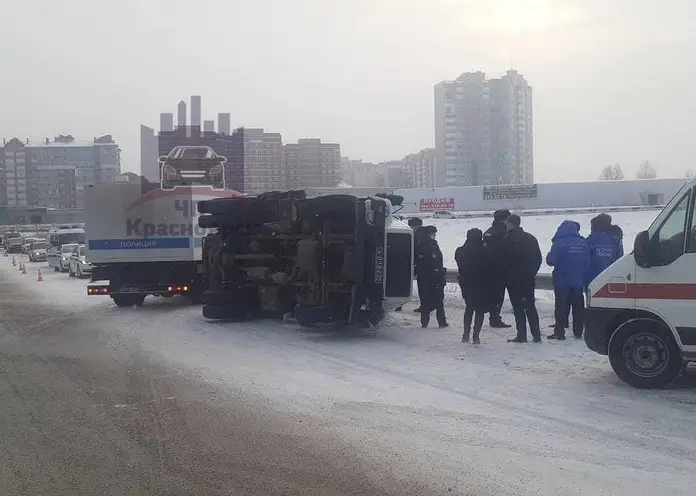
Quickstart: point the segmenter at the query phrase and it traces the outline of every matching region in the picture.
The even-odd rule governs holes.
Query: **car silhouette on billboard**
[[[217,154],[213,149],[207,146],[175,146],[168,155],[158,158],[161,165],[161,188],[170,190],[180,186],[208,186],[216,190],[225,189],[225,168],[226,158]]]

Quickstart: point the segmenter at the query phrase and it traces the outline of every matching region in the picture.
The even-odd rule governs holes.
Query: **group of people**
[[[489,229],[484,232],[476,228],[468,230],[465,243],[456,249],[455,256],[459,274],[459,283],[465,303],[463,342],[480,343],[480,333],[487,313],[490,326],[496,328],[511,328],[500,317],[506,289],[513,308],[517,335],[508,341],[514,343],[527,343],[528,329],[534,343],[542,342],[539,318],[535,303],[535,281],[543,260],[537,239],[521,227],[521,217],[506,210],[498,210]],[[606,214],[600,214],[591,220],[591,234],[586,239],[580,234],[581,224],[569,220],[562,222],[552,240],[552,246],[546,257],[546,263],[554,268],[552,276],[555,296],[555,304],[553,332],[547,339],[565,340],[565,330],[570,326],[570,315],[572,310],[572,328],[575,336],[581,339],[584,326],[584,297],[588,284],[605,269],[623,255],[621,227],[612,224],[612,218]],[[409,225],[414,230],[415,272],[421,305],[415,311],[420,313],[422,327],[427,329],[433,310],[440,328],[448,327],[444,306],[444,292],[447,271],[444,267],[443,256],[436,240],[437,230],[435,226],[424,226],[420,218],[410,218]]]

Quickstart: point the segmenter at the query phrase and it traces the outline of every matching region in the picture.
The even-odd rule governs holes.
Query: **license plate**
[[[374,280],[376,284],[382,284],[384,279],[385,260],[384,253],[384,245],[380,245],[376,247],[375,258],[375,267]]]
[[[122,286],[117,288],[116,293],[139,293],[141,292],[140,288],[129,286]]]

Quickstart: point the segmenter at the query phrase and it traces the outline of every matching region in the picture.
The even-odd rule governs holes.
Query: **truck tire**
[[[203,306],[202,313],[203,317],[212,320],[228,320],[241,321],[246,320],[246,311],[238,306],[234,305],[220,306],[208,303]]]
[[[139,306],[143,305],[146,295],[142,294],[121,294],[117,295],[110,295],[115,304],[119,307],[124,307]]]
[[[643,317],[629,320],[619,325],[610,339],[608,353],[611,365],[618,377],[631,386],[641,389],[661,389],[667,387],[679,377],[685,366],[680,350],[672,333],[663,323],[655,319]]]

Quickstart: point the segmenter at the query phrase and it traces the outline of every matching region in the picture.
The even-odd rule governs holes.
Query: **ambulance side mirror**
[[[650,252],[650,236],[648,231],[641,231],[636,237],[634,243],[634,249],[633,251],[636,264],[641,268],[649,268],[652,266]]]

